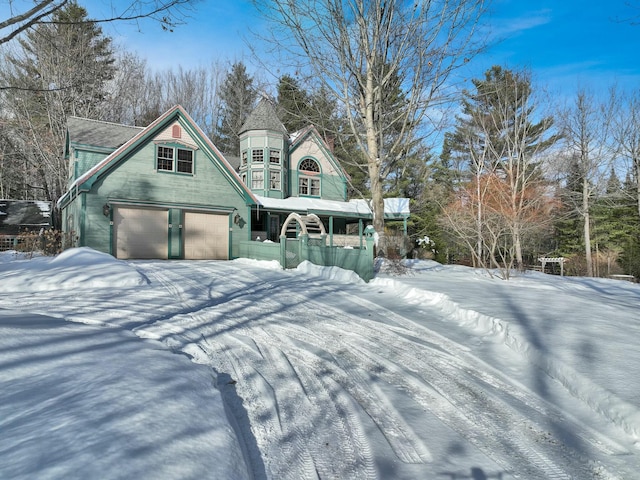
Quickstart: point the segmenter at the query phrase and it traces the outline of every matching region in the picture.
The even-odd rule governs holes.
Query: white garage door
[[[168,259],[168,210],[163,210],[121,207],[116,207],[114,213],[114,232],[116,257],[124,259]]]
[[[184,217],[184,259],[219,259],[224,260],[228,259],[229,241],[229,217],[226,215],[222,215],[194,212],[185,212]]]

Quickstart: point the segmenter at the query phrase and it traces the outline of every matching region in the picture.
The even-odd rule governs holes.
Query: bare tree
[[[122,50],[117,54],[114,66],[114,78],[108,82],[106,87],[107,93],[107,98],[97,114],[96,119],[123,124],[144,126],[143,118],[148,106],[147,97],[148,88],[147,83],[149,72],[145,60],[135,54]]]
[[[122,22],[136,22],[147,18],[159,22],[163,29],[171,30],[183,21],[186,10],[190,8],[192,0],[134,0],[124,6],[118,6],[111,4],[111,14],[102,18],[91,20],[95,23]],[[0,21],[0,45],[9,42],[21,34],[41,24],[52,22],[51,16],[68,5],[73,0],[36,0],[31,8],[18,11],[9,1],[10,13],[8,18]]]
[[[572,162],[577,176],[577,187],[575,208],[582,218],[583,222],[583,240],[585,251],[587,275],[594,276],[592,254],[591,213],[592,200],[600,188],[604,185],[606,176],[610,171],[610,167],[616,150],[613,144],[613,124],[615,108],[615,97],[614,93],[604,102],[597,101],[594,94],[582,89],[577,92],[573,104],[561,114],[561,125],[568,152],[568,159]]]
[[[533,96],[531,79],[528,72],[514,72],[495,65],[485,73],[485,78],[472,80],[476,90],[464,93],[462,115],[458,118],[455,132],[445,137],[446,148],[451,158],[458,156],[466,160],[469,176],[474,178],[470,183],[475,190],[474,195],[465,195],[477,204],[468,206],[475,211],[476,245],[473,258],[482,264],[483,246],[487,246],[487,254],[493,256],[498,245],[491,234],[490,245],[486,244],[487,233],[498,231],[509,231],[511,236],[508,248],[502,247],[501,252],[511,252],[502,256],[502,263],[507,271],[514,262],[519,269],[523,268],[523,244],[525,237],[541,229],[549,219],[541,213],[547,211],[551,200],[545,193],[546,185],[542,170],[543,153],[559,140],[559,136],[551,131],[553,121],[550,116],[540,118],[536,107],[540,106],[539,98]],[[487,227],[502,222],[499,229]]]
[[[143,91],[138,96],[143,99],[145,109],[141,110],[136,122],[145,126],[174,105],[181,104],[194,120],[209,136],[213,135],[219,110],[219,91],[225,75],[225,69],[222,63],[213,61],[208,67],[196,67],[188,70],[181,67],[146,74]]]
[[[105,84],[114,77],[113,58],[110,38],[103,35],[100,28],[86,19],[87,11],[76,3],[70,2],[52,16],[60,23],[40,24],[17,42],[17,48],[3,59],[3,68],[0,72],[0,79],[13,88],[3,91],[4,113],[15,141],[30,164],[30,189],[38,188],[42,192],[38,197],[56,201],[65,189],[68,178],[67,166],[61,155],[64,146],[67,116],[95,117],[106,97]]]
[[[640,90],[636,90],[630,96],[621,98],[616,111],[614,133],[614,137],[618,145],[619,152],[624,158],[630,162],[630,169],[633,174],[632,177],[635,183],[635,190],[638,213],[640,217]]]
[[[373,226],[380,235],[384,234],[383,180],[388,173],[384,167],[404,158],[408,148],[413,146],[428,109],[441,100],[443,88],[455,69],[469,60],[479,50],[473,41],[477,24],[485,6],[484,0],[427,0],[416,2],[396,0],[253,0],[272,27],[268,39],[284,57],[298,60],[295,68],[309,73],[334,95],[345,110],[350,130],[366,158],[366,165],[372,198]],[[390,110],[386,95],[395,85],[400,88],[403,99]],[[390,142],[389,132],[394,132]]]

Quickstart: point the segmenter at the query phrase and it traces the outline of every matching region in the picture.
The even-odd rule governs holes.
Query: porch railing
[[[362,248],[351,246],[327,246],[327,235],[310,237],[304,234],[295,239],[280,236],[280,243],[249,241],[240,242],[240,257],[261,260],[277,260],[284,269],[295,268],[305,260],[320,266],[334,266],[353,271],[367,282],[374,277],[374,248],[373,229],[365,229],[364,237],[353,244],[362,245]]]

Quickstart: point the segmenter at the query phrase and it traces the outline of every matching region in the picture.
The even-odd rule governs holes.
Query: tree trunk
[[[584,221],[584,234],[585,254],[586,260],[587,276],[592,277],[593,275],[593,268],[591,248],[590,223],[589,200],[589,189],[588,182],[585,178],[583,185],[582,205]]]
[[[522,251],[521,238],[519,226],[516,226],[513,233],[513,242],[516,264],[516,269],[520,271],[524,270],[524,265]]]
[[[366,83],[364,92],[364,117],[366,132],[366,141],[368,153],[368,170],[372,202],[373,226],[379,237],[379,247],[382,251],[383,255],[386,255],[386,247],[384,239],[384,207],[382,183],[380,174],[381,162],[379,156],[380,154],[378,140],[376,133],[375,114],[375,91],[376,87],[371,60],[366,65]]]
[[[478,173],[476,180],[477,209],[476,224],[477,233],[476,250],[476,254],[478,260],[474,259],[474,267],[477,267],[483,263],[482,259],[483,247],[482,224],[483,202],[482,204],[481,193],[480,176]],[[475,263],[478,262],[478,265]]]
[[[638,158],[634,158],[633,164],[635,173],[637,201],[638,214],[640,218],[640,157],[636,157]]]

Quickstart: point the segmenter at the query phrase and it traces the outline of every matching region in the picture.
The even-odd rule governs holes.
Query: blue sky
[[[503,39],[491,48],[488,53],[476,60],[487,65],[498,64],[513,67],[529,67],[538,81],[548,84],[552,89],[575,90],[578,86],[603,90],[616,82],[622,87],[640,88],[640,25],[631,25],[628,19],[637,16],[636,21],[640,20],[640,1],[634,0],[496,0],[489,20],[496,36]],[[635,2],[636,8],[629,6],[629,2]]]
[[[530,68],[536,81],[554,91],[570,92],[582,87],[605,91],[614,82],[625,88],[640,88],[640,25],[633,25],[622,20],[640,15],[640,0],[631,0],[638,7],[632,8],[627,0],[494,0],[489,17],[485,19],[493,36],[500,40],[484,54],[474,59],[470,66],[469,77],[476,78],[495,63],[510,68]],[[261,21],[253,11],[248,0],[220,0],[199,2],[187,23],[172,33],[161,32],[156,25],[144,23],[140,33],[120,26],[118,37],[131,49],[137,51],[154,68],[165,68],[180,64],[184,67],[204,65],[215,59],[232,60],[241,59],[250,60],[245,40],[250,28],[261,29]]]
[[[488,24],[494,37],[500,40],[485,53],[471,62],[466,73],[469,78],[478,78],[492,65],[497,64],[511,68],[527,67],[532,71],[535,81],[553,91],[571,92],[581,87],[604,91],[615,82],[625,88],[640,88],[640,26],[621,21],[635,16],[640,22],[640,0],[494,0],[490,14],[485,20]],[[162,31],[157,24],[147,21],[137,25],[105,25],[104,30],[128,50],[137,52],[153,69],[205,66],[216,60],[229,61],[244,59],[247,64],[251,62],[246,40],[250,36],[249,29],[261,29],[262,22],[251,8],[249,0],[201,0],[194,6],[185,25],[180,26],[172,33]],[[103,0],[79,1],[88,7],[90,16],[98,17],[109,13],[109,8]],[[115,4],[128,4],[127,0],[114,0]],[[6,9],[6,2],[1,1],[0,12]]]

